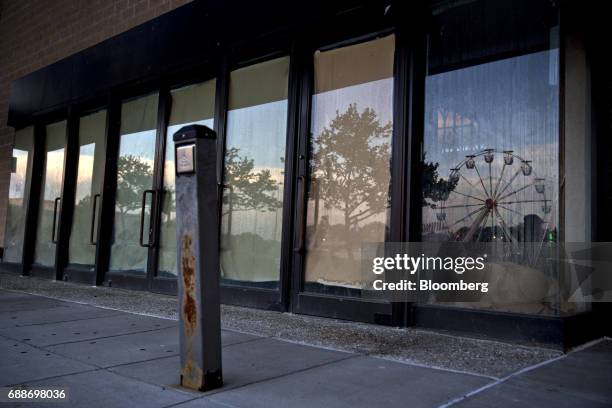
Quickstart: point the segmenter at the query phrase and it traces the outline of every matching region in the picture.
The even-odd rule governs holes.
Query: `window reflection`
[[[73,222],[69,245],[69,261],[70,265],[88,266],[92,271],[95,258],[96,246],[91,243],[96,241],[97,219],[100,208],[100,197],[104,167],[105,153],[106,121],[106,110],[100,111],[80,118],[79,129],[79,153]],[[97,214],[92,214],[95,208]],[[92,232],[92,217],[94,222]]]
[[[361,275],[360,254],[362,242],[380,242],[385,240],[389,201],[391,141],[392,131],[394,35],[330,51],[318,52],[314,55],[315,78],[315,90],[312,100],[312,116],[310,150],[310,180],[307,213],[307,248],[305,270],[306,290],[344,295],[359,296],[360,290],[368,284],[370,277]]]
[[[56,246],[53,241],[57,239],[57,222],[59,218],[59,212],[63,179],[65,147],[66,139],[66,121],[51,124],[46,126],[45,147],[45,163],[41,193],[40,198],[36,240],[34,262],[41,265],[48,266],[53,266],[55,261]],[[55,237],[52,235],[55,231]]]
[[[31,126],[26,128],[16,131],[15,139],[15,143],[12,156],[13,160],[10,179],[6,223],[4,239],[4,262],[21,263],[25,225],[26,212],[31,176],[31,166],[34,138],[33,127]]]
[[[159,251],[159,260],[158,275],[172,277],[177,276],[176,230],[175,185],[175,179],[174,148],[173,135],[184,126],[198,124],[213,128],[214,120],[215,86],[217,81],[212,80],[171,91],[172,107],[166,139],[166,147],[164,167],[164,190],[162,198],[162,208]]]
[[[221,233],[221,271],[224,283],[272,288],[277,288],[279,279],[282,224],[282,206],[287,113],[287,96],[289,57],[284,57],[233,71],[230,77],[230,87],[224,179],[223,209]]]
[[[121,129],[119,153],[117,165],[117,181],[113,236],[110,261],[110,271],[120,271],[128,273],[144,274],[147,266],[147,248],[141,246],[139,241],[141,205],[142,196],[145,190],[152,189],[155,152],[158,93],[123,103],[121,114]],[[145,231],[144,240],[147,244],[150,217],[151,199],[149,194],[148,200],[145,204],[145,213],[143,229]]]
[[[427,241],[497,242],[506,244],[497,248],[511,248],[511,257],[499,259],[492,255],[486,279],[490,284],[489,292],[477,303],[462,303],[454,306],[539,314],[557,314],[564,306],[558,304],[554,272],[539,259],[539,249],[547,242],[556,242],[559,228],[558,212],[559,158],[559,65],[557,11],[551,3],[539,0],[526,3],[502,0],[493,7],[486,1],[471,2],[435,11],[429,51],[429,73],[426,83],[422,217],[422,239]],[[433,294],[428,302],[438,302]],[[528,3],[530,13],[522,12]],[[514,16],[528,16],[518,21]]]
[[[499,240],[513,242],[554,240],[557,232],[558,138],[558,89],[556,81],[550,81],[550,73],[557,70],[557,50],[549,50],[430,76],[427,79],[427,100],[426,111],[423,236],[427,240],[487,241]]]

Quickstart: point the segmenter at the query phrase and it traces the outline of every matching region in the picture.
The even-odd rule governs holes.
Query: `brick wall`
[[[7,127],[8,101],[11,81],[93,45],[187,3],[192,0],[0,0],[0,246],[4,241],[4,231],[6,220],[6,206],[7,202],[14,129]]]

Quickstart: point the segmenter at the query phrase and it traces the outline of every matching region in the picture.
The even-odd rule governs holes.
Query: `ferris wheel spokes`
[[[503,196],[495,199],[498,201],[500,201],[510,196],[526,189],[534,185],[535,183],[536,182],[532,182],[526,185]]]
[[[484,226],[486,226],[490,213],[490,211],[486,211],[483,222],[482,227],[480,227],[478,235],[476,241],[478,241],[479,243],[483,230],[484,232]],[[464,243],[466,241],[471,241],[474,233],[475,233],[475,229],[479,227],[479,225],[473,225],[468,232],[468,233],[464,239]]]
[[[498,202],[497,207],[498,207],[506,210],[510,212],[512,212],[521,216],[522,218],[523,214],[517,211],[503,205],[499,203]]]
[[[486,198],[490,198],[489,194],[488,194],[482,178],[478,169],[478,167],[475,163],[474,168],[479,178],[480,184],[481,184],[484,191],[485,195]]]
[[[441,206],[435,208],[440,210],[444,209],[461,208],[472,207],[479,206],[477,207],[482,207],[482,204],[460,204],[458,205]]]
[[[475,221],[473,222],[468,231],[463,239],[464,242],[468,242],[471,241],[476,231],[481,225],[485,225],[489,215],[490,210],[483,206],[483,213],[479,214]],[[480,228],[480,230],[477,239],[478,241],[480,238],[480,236],[484,228]],[[484,219],[484,224],[483,222]]]
[[[476,197],[475,196],[463,193],[453,190],[451,190],[451,193],[455,193],[466,197],[474,199],[480,201],[484,203],[486,200]]]
[[[553,200],[547,199],[540,199],[538,200],[521,200],[513,201],[499,202],[498,205],[501,204],[513,204],[532,203],[542,202],[546,203],[551,201]]]
[[[471,212],[462,218],[446,228],[450,228],[449,229],[462,222],[469,218],[475,214],[484,210],[486,209],[483,207],[481,207]]]
[[[474,241],[489,241],[500,240],[512,242],[514,247],[524,239],[536,239],[548,230],[549,219],[552,209],[551,200],[547,199],[545,180],[535,175],[530,161],[514,154],[512,150],[497,151],[493,149],[485,149],[472,155],[468,155],[454,167],[450,169],[449,179],[452,187],[442,192],[440,206],[431,205],[439,225],[448,232],[448,236],[451,240]],[[518,228],[522,225],[531,225],[535,222],[538,230],[537,237],[530,235],[523,236]],[[499,167],[493,168],[496,154],[501,154]],[[489,174],[480,171],[479,165],[487,163]],[[525,205],[530,203],[541,203],[541,206]],[[534,191],[527,190],[535,185]],[[519,177],[521,185],[517,186]],[[461,209],[466,209],[462,214]]]
[[[510,180],[506,183],[504,187],[496,196],[498,196],[504,193],[512,184],[521,171],[520,167],[513,175]]]

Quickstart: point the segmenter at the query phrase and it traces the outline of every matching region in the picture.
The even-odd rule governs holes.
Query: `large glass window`
[[[310,146],[310,182],[308,187],[305,274],[305,290],[343,295],[357,296],[369,282],[361,273],[361,242],[381,242],[385,240],[389,202],[393,99],[394,35],[390,35],[379,39],[314,54],[314,94],[312,98],[312,115]]]
[[[105,160],[106,110],[103,110],[81,117],[79,125],[79,153],[74,213],[69,245],[69,264],[83,266],[93,269],[95,259],[97,230]]]
[[[525,2],[499,1],[491,5],[482,1],[434,10],[433,28],[430,37],[429,70],[426,82],[422,231],[424,241],[439,241],[537,243],[556,241],[558,225],[559,143],[559,65],[557,12],[550,2],[541,1]],[[546,272],[530,266],[507,262],[496,264],[492,270],[495,276],[486,277],[492,286],[489,297],[471,306],[531,313],[552,313],[553,282]]]
[[[41,188],[36,239],[34,263],[45,266],[53,266],[55,261],[57,235],[63,180],[67,125],[66,121],[60,121],[46,126],[45,147],[45,164]]]
[[[269,288],[277,288],[279,279],[281,242],[284,171],[284,160],[287,130],[287,104],[289,57],[284,57],[233,71],[230,76],[229,106],[227,120],[227,125],[222,224],[221,231],[221,272],[224,283],[241,284]]]
[[[215,89],[216,82],[215,79],[171,91],[172,106],[166,140],[166,147],[164,167],[164,190],[162,199],[160,239],[159,244],[159,276],[177,276],[176,231],[175,188],[174,142],[173,136],[181,127],[193,124],[201,124],[213,129],[214,119]]]
[[[153,187],[153,176],[156,140],[156,129],[158,105],[158,93],[122,103],[121,115],[120,145],[117,166],[117,182],[113,236],[113,240],[111,248],[110,267],[111,271],[119,271],[127,273],[142,274],[146,273],[148,248],[140,244],[140,228],[144,231],[143,244],[148,244],[151,217],[150,214],[153,194],[146,194]],[[141,210],[145,212],[141,226]],[[144,202],[145,209],[141,208],[144,195]]]
[[[12,157],[6,224],[4,239],[4,255],[3,260],[6,262],[21,263],[25,228],[26,211],[29,196],[34,138],[34,134],[33,127],[31,126],[16,131],[15,140]]]

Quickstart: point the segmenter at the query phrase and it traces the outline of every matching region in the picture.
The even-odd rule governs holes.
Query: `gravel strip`
[[[526,367],[562,355],[558,350],[505,343],[491,340],[460,336],[412,328],[395,328],[300,315],[222,305],[222,327],[227,329],[323,347],[369,355],[404,362],[472,373],[496,378],[500,378]],[[104,287],[99,287],[18,276],[13,274],[0,272],[0,288],[42,295],[54,298],[177,320],[177,297],[144,292]]]

